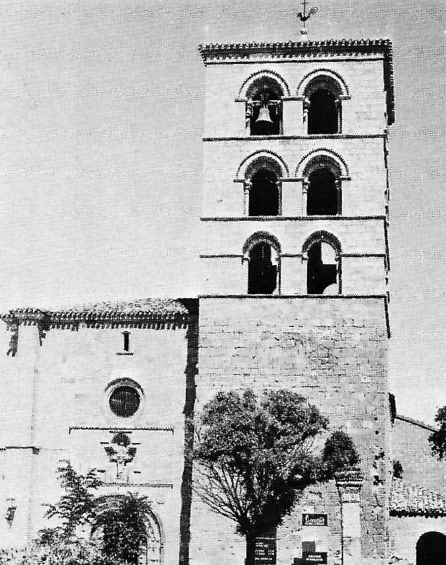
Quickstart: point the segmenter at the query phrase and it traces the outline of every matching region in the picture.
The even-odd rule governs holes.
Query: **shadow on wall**
[[[189,320],[187,334],[187,360],[185,372],[185,393],[184,416],[185,420],[184,437],[184,465],[181,488],[181,497],[182,501],[180,519],[180,546],[179,565],[189,565],[190,528],[192,497],[192,473],[193,463],[192,458],[194,434],[194,427],[193,422],[196,393],[195,386],[195,375],[197,374],[198,352],[198,300],[180,300],[187,308],[189,312]]]

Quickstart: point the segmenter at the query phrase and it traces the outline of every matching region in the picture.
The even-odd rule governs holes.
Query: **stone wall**
[[[187,534],[180,526],[180,521],[188,523],[191,498],[184,497],[185,463],[185,416],[190,415],[191,407],[187,392],[192,387],[196,362],[196,321],[193,317],[189,330],[183,325],[156,323],[133,328],[90,326],[80,323],[77,328],[51,328],[39,337],[37,325],[19,325],[17,354],[6,356],[9,340],[8,332],[2,330],[0,379],[2,391],[8,391],[8,400],[2,411],[1,440],[2,490],[0,512],[3,517],[12,499],[17,508],[12,525],[0,519],[0,542],[3,547],[22,545],[34,537],[38,529],[49,524],[43,517],[47,504],[57,501],[60,492],[55,470],[62,459],[70,459],[76,469],[84,472],[95,467],[105,483],[97,495],[115,495],[132,491],[147,495],[151,501],[154,515],[162,526],[164,563],[178,563],[180,544]],[[112,413],[108,403],[110,385],[136,383],[141,392],[141,404],[134,416],[123,418]],[[118,479],[116,465],[108,456],[105,450],[118,430],[125,430],[136,450],[136,456],[126,466],[122,477]],[[123,351],[123,329],[130,331],[130,352]]]
[[[234,297],[230,298],[204,298],[200,299],[199,375],[197,379],[197,410],[220,390],[252,388],[258,392],[272,388],[286,388],[302,394],[315,404],[329,417],[331,430],[342,428],[353,437],[360,453],[365,482],[362,492],[362,549],[365,563],[380,563],[386,551],[387,486],[389,475],[389,463],[386,456],[390,418],[387,385],[387,339],[383,299],[285,298]],[[234,524],[211,513],[199,501],[195,501],[192,508],[191,563],[197,565],[204,563],[234,564],[243,562],[244,541],[234,533]],[[308,497],[278,532],[278,565],[292,564],[294,558],[301,556],[301,544],[307,534],[302,532],[301,515],[304,509],[328,513],[330,522],[327,545],[332,564],[340,550],[339,499],[333,485],[327,485],[329,494],[309,493]]]
[[[344,80],[351,98],[343,101],[342,112],[343,116],[342,133],[347,134],[376,134],[384,130],[385,96],[383,89],[383,67],[382,56],[361,56],[355,55],[347,60],[333,60],[341,57],[322,55],[319,60],[304,58],[283,63],[269,60],[265,55],[264,60],[246,63],[240,61],[236,64],[212,64],[207,66],[206,81],[206,98],[205,137],[245,136],[244,103],[235,101],[243,91],[243,83],[257,72],[265,70],[278,74],[288,86],[289,92],[288,96],[296,97],[300,82],[312,72],[322,69],[337,73]],[[302,118],[303,114],[302,101],[290,101],[284,103],[284,135],[300,135],[304,134]]]
[[[243,162],[256,152],[269,151],[283,161],[283,177],[292,179],[282,183],[282,215],[287,216],[296,216],[305,215],[302,192],[302,182],[294,179],[302,175],[298,167],[302,159],[312,152],[321,149],[332,152],[345,163],[350,178],[342,181],[342,210],[344,216],[365,216],[382,215],[385,207],[386,172],[383,154],[383,139],[382,135],[370,138],[363,137],[351,139],[338,136],[323,138],[314,136],[298,139],[255,139],[247,137],[243,139],[209,141],[203,144],[204,154],[204,163],[203,178],[204,187],[202,209],[203,216],[219,217],[224,216],[243,216],[243,184],[234,180],[243,180],[244,176]]]

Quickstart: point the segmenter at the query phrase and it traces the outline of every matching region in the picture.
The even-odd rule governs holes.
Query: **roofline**
[[[68,308],[54,311],[36,308],[22,308],[12,309],[7,313],[0,314],[0,319],[8,325],[36,325],[44,329],[55,328],[65,329],[70,328],[78,328],[81,324],[91,328],[116,327],[156,327],[160,328],[173,327],[187,327],[191,316],[197,315],[196,300],[178,299],[171,299],[178,303],[178,311],[162,311],[162,307],[157,311],[138,309],[124,311],[117,309],[89,309],[77,310]]]
[[[400,414],[396,414],[394,419],[398,419],[417,426],[432,432],[437,431],[436,428],[430,425],[425,423]]]
[[[252,55],[269,55],[276,59],[289,59],[295,56],[320,54],[324,55],[328,53],[339,55],[346,54],[361,54],[382,53],[384,60],[384,84],[387,95],[387,117],[388,125],[392,124],[395,118],[394,101],[393,66],[393,53],[391,40],[387,38],[380,39],[347,39],[297,42],[268,42],[228,43],[222,44],[218,43],[200,44],[198,48],[205,65],[217,61],[224,62],[233,61],[238,59],[245,63]]]

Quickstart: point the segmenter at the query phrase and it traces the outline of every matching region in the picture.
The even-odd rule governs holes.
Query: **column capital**
[[[363,476],[361,472],[358,468],[346,468],[336,473],[335,476],[336,483],[342,503],[360,503],[360,493],[363,481]]]

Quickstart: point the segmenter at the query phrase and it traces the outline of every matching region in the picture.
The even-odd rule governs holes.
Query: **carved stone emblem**
[[[118,481],[123,480],[126,468],[127,465],[132,462],[136,454],[136,447],[131,445],[131,440],[127,434],[123,432],[117,432],[111,441],[110,445],[105,446],[104,449],[108,456],[111,463],[115,463],[116,467],[116,478]]]

